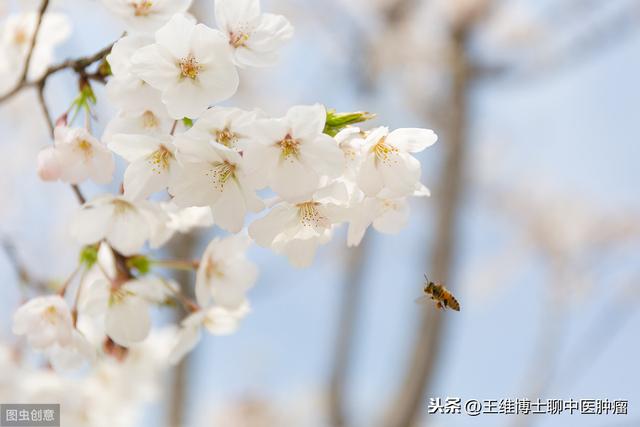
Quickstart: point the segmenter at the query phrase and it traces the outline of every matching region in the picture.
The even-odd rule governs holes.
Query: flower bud
[[[40,178],[44,181],[55,181],[59,179],[61,175],[61,167],[55,148],[49,147],[39,151],[37,162],[38,162],[37,171]]]

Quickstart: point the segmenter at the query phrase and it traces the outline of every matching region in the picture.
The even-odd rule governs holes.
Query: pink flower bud
[[[61,174],[61,167],[56,150],[51,146],[40,151],[38,155],[38,162],[37,171],[40,178],[44,181],[55,181],[59,179]]]

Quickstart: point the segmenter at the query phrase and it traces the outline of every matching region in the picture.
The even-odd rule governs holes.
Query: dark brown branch
[[[469,64],[466,50],[468,32],[462,29],[452,33],[451,62],[453,85],[449,128],[445,135],[449,138],[442,142],[446,151],[439,188],[435,193],[439,200],[436,231],[431,258],[429,275],[436,280],[449,283],[451,268],[455,251],[457,216],[462,195],[463,167],[467,136],[467,130],[469,78]],[[443,328],[443,313],[435,310],[430,306],[425,306],[419,325],[408,365],[399,392],[393,399],[389,410],[381,424],[385,427],[404,427],[414,425],[420,416],[424,392],[432,380],[438,358]]]
[[[49,5],[49,0],[43,0],[37,14],[36,21],[35,29],[30,44],[25,61],[21,76],[15,88],[10,92],[16,93],[21,90],[19,89],[26,83],[32,58],[36,43],[40,30],[43,18]]]
[[[343,427],[349,425],[346,414],[345,405],[345,392],[355,341],[357,319],[360,311],[363,289],[364,261],[366,257],[366,251],[368,244],[368,239],[366,236],[359,246],[349,249],[349,255],[347,259],[347,272],[343,286],[342,300],[337,328],[338,333],[329,388],[329,394],[328,398],[330,423],[331,427]]]
[[[6,94],[0,97],[0,103],[4,102],[11,98],[24,89],[30,87],[44,87],[48,78],[52,75],[66,69],[70,69],[83,76],[90,76],[85,73],[86,68],[99,61],[103,60],[110,52],[115,42],[108,46],[89,56],[72,59],[68,59],[58,64],[50,66],[43,75],[39,79],[29,82],[25,80],[20,82],[19,84]]]
[[[51,138],[53,139],[55,126],[51,118],[51,115],[48,108],[45,97],[44,93],[45,89],[45,81],[43,81],[37,86],[38,101],[42,110],[49,132]]]

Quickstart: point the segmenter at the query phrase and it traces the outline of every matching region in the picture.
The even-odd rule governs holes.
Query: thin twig
[[[13,267],[21,285],[28,286],[41,291],[49,291],[49,287],[46,282],[34,278],[29,272],[19,258],[17,252],[15,245],[7,237],[3,236],[0,239],[0,246],[3,248],[10,263]]]
[[[86,68],[99,61],[104,59],[110,52],[115,42],[94,54],[87,56],[74,59],[68,59],[61,63],[49,67],[46,71],[39,79],[29,82],[25,80],[20,82],[19,84],[10,91],[0,97],[0,103],[4,102],[11,98],[24,89],[30,87],[37,87],[44,86],[48,78],[52,75],[63,70],[70,69],[84,76],[92,76],[85,73]]]
[[[30,44],[25,61],[21,76],[14,90],[16,94],[19,91],[21,86],[24,85],[27,79],[32,57],[40,30],[44,15],[49,5],[49,0],[43,0],[39,9],[36,19],[36,23],[34,33],[32,38]]]
[[[175,260],[153,260],[152,263],[159,266],[171,269],[189,271],[196,270],[199,268],[200,262],[199,260]]]

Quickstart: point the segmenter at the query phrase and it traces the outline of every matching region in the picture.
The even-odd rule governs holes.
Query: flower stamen
[[[300,150],[299,149],[300,142],[296,140],[289,134],[287,134],[284,139],[278,142],[281,149],[281,156],[284,160],[291,156],[298,156]]]
[[[240,31],[238,32],[231,32],[229,35],[229,44],[235,48],[246,47],[246,42],[250,39],[249,34],[248,34],[244,32]]]
[[[114,206],[114,214],[116,215],[120,215],[125,213],[130,210],[134,210],[135,209],[133,205],[131,203],[124,200],[118,199],[116,199],[111,202]]]
[[[299,209],[299,213],[298,211],[300,221],[304,226],[316,228],[317,227],[328,228],[330,225],[330,221],[318,211],[317,207],[319,206],[319,203],[311,201],[308,202],[300,203],[295,206]]]
[[[235,144],[238,140],[238,135],[232,132],[229,128],[226,128],[222,130],[217,129],[212,131],[214,137],[217,142],[227,147],[231,148],[235,146]]]
[[[152,7],[154,3],[150,0],[144,0],[140,2],[138,2],[134,1],[130,3],[134,10],[134,15],[137,17],[144,16],[148,16],[151,12]]]
[[[155,114],[151,111],[148,110],[144,112],[142,116],[143,126],[146,129],[153,129],[158,127],[159,125],[159,120]]]
[[[182,58],[179,62],[181,73],[181,78],[189,78],[195,80],[198,76],[202,68],[202,67],[198,62],[194,56],[190,54],[189,56]]]
[[[206,175],[210,177],[213,182],[215,188],[219,191],[223,191],[226,183],[229,179],[235,177],[235,174],[237,166],[227,161],[220,163],[216,163],[212,164],[212,168],[206,172]]]
[[[79,139],[76,145],[77,149],[81,151],[85,158],[86,159],[90,159],[93,155],[93,148],[92,144],[88,141],[84,139]]]
[[[376,161],[380,161],[384,163],[390,162],[392,156],[398,153],[399,151],[398,149],[385,143],[387,138],[383,137],[371,148],[371,152],[373,152],[376,157]]]
[[[165,146],[161,145],[158,150],[157,150],[150,155],[148,161],[150,163],[152,171],[158,174],[169,169],[170,162],[173,158],[173,154]]]

